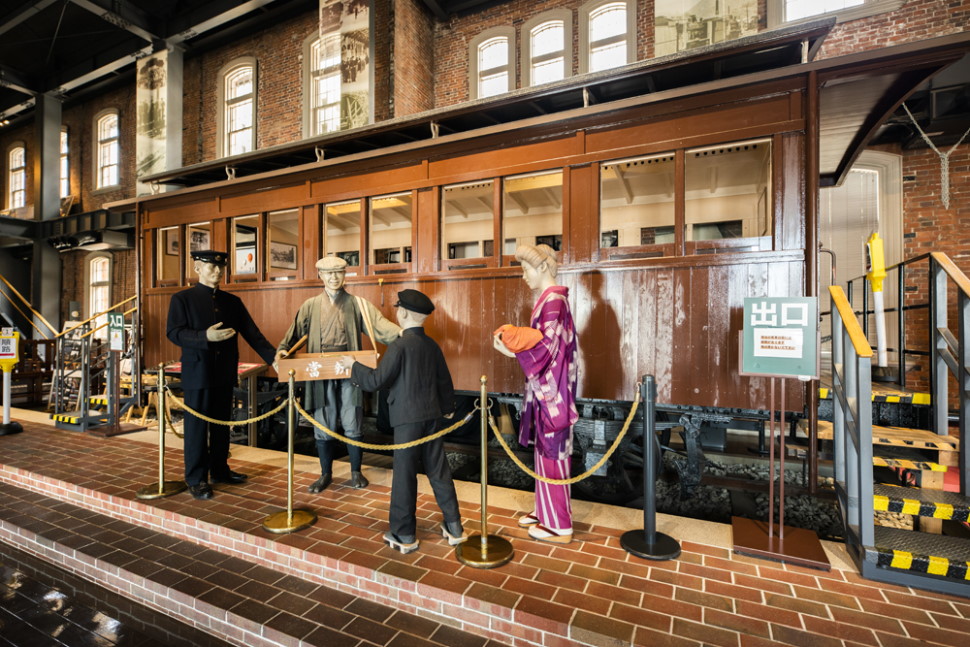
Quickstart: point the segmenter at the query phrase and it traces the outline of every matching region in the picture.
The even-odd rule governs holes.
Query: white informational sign
[[[124,343],[125,339],[124,330],[124,316],[120,313],[109,313],[108,339],[110,351],[125,351]]]
[[[752,350],[754,357],[777,358],[801,358],[803,351],[803,330],[799,329],[769,328],[755,328],[753,332],[755,345]]]
[[[17,338],[11,335],[12,336],[0,336],[0,360],[16,360],[18,357]]]

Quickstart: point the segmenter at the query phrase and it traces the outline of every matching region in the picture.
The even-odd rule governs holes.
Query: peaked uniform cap
[[[317,261],[316,268],[320,271],[327,271],[331,272],[336,271],[346,271],[347,261],[342,258],[335,256],[327,256]]]
[[[431,299],[418,290],[406,289],[398,292],[398,301],[396,305],[420,314],[429,315],[434,311],[435,307]]]
[[[227,265],[227,255],[225,252],[212,250],[198,250],[190,252],[191,258],[199,261],[216,265],[223,266]]]

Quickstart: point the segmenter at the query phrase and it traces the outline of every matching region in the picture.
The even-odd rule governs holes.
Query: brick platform
[[[262,520],[286,504],[286,472],[271,464],[232,460],[232,467],[251,476],[243,486],[217,486],[214,500],[197,502],[186,493],[155,501],[138,501],[133,494],[157,476],[156,446],[120,437],[103,439],[27,423],[23,435],[0,437],[0,538],[52,561],[76,560],[84,573],[125,594],[144,597],[148,605],[188,617],[194,624],[240,644],[372,644],[419,645],[450,644],[434,635],[465,631],[499,643],[519,646],[622,645],[871,645],[963,644],[970,627],[970,600],[861,580],[854,571],[836,568],[827,573],[735,555],[725,547],[695,542],[679,534],[684,554],[670,562],[647,562],[627,554],[617,542],[624,529],[577,523],[577,540],[565,547],[532,542],[513,523],[521,511],[489,506],[489,529],[511,539],[516,553],[511,563],[494,570],[478,570],[461,565],[435,530],[441,520],[432,496],[419,496],[419,552],[404,556],[383,545],[389,491],[378,483],[361,492],[336,484],[319,496],[304,492],[316,474],[302,471],[296,477],[296,507],[312,508],[320,517],[312,528],[289,535],[273,535],[261,529]],[[411,624],[429,623],[423,635],[394,628],[380,641],[347,630],[353,622],[387,626],[384,618],[346,611],[349,604],[365,605],[369,600],[401,611]],[[140,543],[139,531],[176,543],[189,553],[162,554]],[[336,606],[314,599],[303,587],[362,599]],[[461,503],[467,530],[476,531],[479,512],[474,503]],[[168,449],[168,478],[175,479],[181,467],[181,450]],[[335,630],[318,603],[348,614]],[[356,642],[328,642],[312,637],[323,628]],[[94,536],[111,550],[94,556],[84,551]],[[134,572],[135,583],[125,565],[140,561],[153,572]]]

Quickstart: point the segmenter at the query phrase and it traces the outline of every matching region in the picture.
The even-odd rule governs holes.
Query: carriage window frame
[[[597,202],[598,206],[597,231],[598,241],[595,247],[599,247],[599,258],[604,259],[624,260],[635,258],[639,259],[672,256],[676,256],[678,223],[677,176],[678,155],[676,150],[613,160],[606,160],[597,164]],[[640,227],[641,242],[631,245],[620,245],[618,240],[617,246],[603,246],[603,238],[607,231],[617,231],[618,239],[621,233],[617,230],[604,230],[602,194],[603,174],[605,167],[634,162],[645,162],[649,164],[654,160],[671,160],[674,164],[672,183],[673,218],[669,225],[663,224],[663,228],[669,228],[674,237],[671,241],[656,243],[642,243],[644,226]]]
[[[499,188],[500,192],[500,205],[499,212],[500,224],[499,251],[501,255],[501,265],[506,266],[515,266],[520,264],[515,258],[515,248],[521,244],[537,244],[550,243],[553,248],[558,241],[560,258],[564,258],[564,252],[568,243],[565,218],[568,201],[566,193],[566,169],[562,167],[556,167],[532,172],[512,175],[502,177]],[[556,174],[560,175],[559,192],[559,231],[542,233],[535,236],[510,238],[507,225],[507,206],[509,201],[507,187],[509,182],[519,180]],[[532,241],[520,242],[522,238],[532,238]]]
[[[477,269],[497,266],[501,255],[501,245],[496,245],[497,234],[500,230],[500,195],[501,187],[496,178],[486,178],[479,180],[440,186],[439,211],[439,254],[441,270],[464,269]],[[477,244],[481,255],[465,258],[451,258],[449,250],[445,245],[457,245],[462,243],[456,242],[450,243],[446,242],[446,223],[445,194],[447,189],[458,189],[478,186],[488,186],[487,190],[490,194],[492,217],[490,221],[490,228],[489,237],[465,241],[465,244]]]
[[[366,198],[365,215],[367,224],[366,233],[363,249],[366,249],[365,272],[370,275],[397,274],[413,272],[416,243],[416,229],[415,224],[417,200],[416,191],[410,190],[372,196]],[[400,256],[396,261],[381,263],[377,263],[377,251],[382,251],[389,248],[377,249],[374,244],[375,236],[374,222],[375,216],[374,204],[376,201],[404,197],[408,197],[410,210],[408,245],[399,246],[398,252]]]
[[[295,280],[300,275],[302,263],[302,256],[300,252],[302,245],[302,227],[303,217],[302,210],[296,207],[268,211],[265,215],[266,236],[263,256],[266,260],[265,265],[266,281],[276,281]],[[291,240],[280,240],[275,238],[273,221],[275,216],[291,215],[295,215],[295,232]]]
[[[182,244],[180,252],[182,258],[184,282],[189,283],[198,279],[197,275],[194,270],[193,260],[191,256],[191,252],[212,249],[213,245],[213,239],[214,225],[213,221],[200,221],[186,224],[182,227],[180,240]],[[195,241],[197,237],[192,235],[198,231],[200,237]]]
[[[155,275],[155,287],[177,286],[181,284],[187,275],[182,260],[183,247],[182,243],[183,237],[183,228],[179,225],[163,227],[155,229]],[[162,265],[167,261],[174,261],[175,273],[174,277],[163,276]]]
[[[265,256],[262,252],[264,237],[264,213],[250,213],[229,218],[230,254],[228,261],[228,274],[231,282],[250,282],[259,280],[265,264],[264,260]],[[241,254],[253,254],[253,259],[244,261],[252,263],[252,271],[240,271],[236,269],[244,258]],[[239,227],[245,227],[251,230],[252,240],[245,240],[241,246],[237,237]],[[238,221],[255,219],[255,225],[240,225]]]
[[[321,258],[330,255],[339,256],[348,262],[346,274],[350,276],[363,273],[363,264],[366,254],[362,253],[365,245],[365,229],[363,225],[363,220],[365,216],[365,201],[359,198],[324,203],[320,212],[319,243],[320,254]],[[330,238],[328,232],[328,210],[332,208],[349,206],[357,205],[357,245],[355,250],[333,251],[330,247]]]
[[[775,238],[775,218],[773,201],[775,180],[774,148],[776,143],[771,136],[751,139],[727,142],[683,149],[684,163],[683,179],[684,184],[681,188],[683,195],[683,217],[679,226],[684,243],[684,255],[689,256],[735,252],[772,251]],[[762,235],[696,240],[687,232],[696,223],[688,222],[688,208],[687,185],[691,156],[708,152],[753,145],[766,147],[765,158],[765,183],[763,188],[757,192],[756,210],[763,210],[766,223],[766,233]],[[716,222],[727,223],[740,220],[737,215],[728,213],[725,219]]]

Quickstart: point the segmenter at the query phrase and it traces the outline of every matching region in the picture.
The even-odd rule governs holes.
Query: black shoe
[[[198,500],[205,500],[213,498],[213,491],[208,482],[203,481],[195,485],[190,485],[188,489],[191,495]]]
[[[323,491],[332,483],[332,477],[331,473],[324,474],[312,484],[308,487],[308,491],[315,494]]]
[[[366,488],[369,484],[369,481],[364,477],[360,471],[351,471],[351,479],[350,483],[351,487],[358,489]]]
[[[239,484],[243,483],[248,479],[247,475],[230,470],[227,473],[217,476],[213,474],[211,478],[214,483]]]

